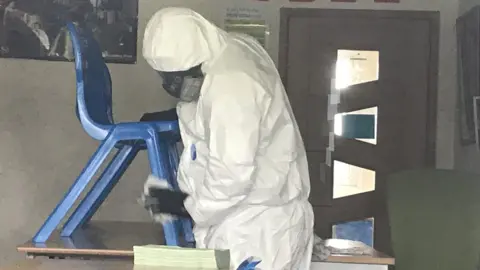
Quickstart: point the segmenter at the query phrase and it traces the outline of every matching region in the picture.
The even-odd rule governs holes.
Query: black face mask
[[[201,70],[201,65],[200,65],[186,71],[170,72],[165,72],[157,71],[163,80],[163,88],[172,96],[186,102],[191,102],[197,100],[200,94],[200,91],[203,84],[204,76]]]

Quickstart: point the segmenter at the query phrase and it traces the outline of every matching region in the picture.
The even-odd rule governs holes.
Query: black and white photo
[[[90,28],[101,48],[106,62],[127,63],[135,63],[136,59],[138,12],[138,0],[0,0],[0,58],[14,58],[48,60],[69,61],[73,59],[72,46],[65,25],[67,21],[79,22]]]

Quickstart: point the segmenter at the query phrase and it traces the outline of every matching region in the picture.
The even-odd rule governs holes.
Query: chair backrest
[[[85,131],[92,137],[98,140],[103,140],[107,135],[113,122],[112,109],[112,90],[110,73],[106,65],[99,45],[93,36],[92,32],[86,27],[81,27],[74,23],[70,22],[66,24],[72,41],[75,60],[77,96],[76,94],[77,115]]]
[[[424,270],[428,269],[443,270],[474,270],[479,269],[480,249],[480,175],[449,170],[436,170],[432,169],[401,172],[390,176],[388,180],[388,203],[393,246],[396,260],[396,270]]]

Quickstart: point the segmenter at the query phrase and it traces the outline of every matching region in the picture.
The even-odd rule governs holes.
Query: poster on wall
[[[259,10],[254,8],[229,8],[227,10],[225,22],[225,30],[228,32],[233,32],[245,34],[249,35],[256,39],[264,48],[266,48],[269,34],[269,29]]]
[[[69,36],[64,24],[69,20],[80,21],[91,29],[102,50],[106,62],[123,63],[136,63],[138,15],[138,0],[0,0],[0,58],[7,58],[31,59],[57,61],[73,61],[73,53]]]

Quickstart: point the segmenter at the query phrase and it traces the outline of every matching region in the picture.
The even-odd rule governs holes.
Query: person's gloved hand
[[[140,203],[146,208],[154,222],[163,224],[170,221],[176,220],[175,216],[165,213],[161,213],[154,211],[155,204],[158,203],[156,199],[150,195],[150,191],[153,189],[164,189],[169,190],[170,188],[168,183],[165,179],[160,179],[152,175],[150,175],[144,184],[144,188],[143,193],[140,199]]]

